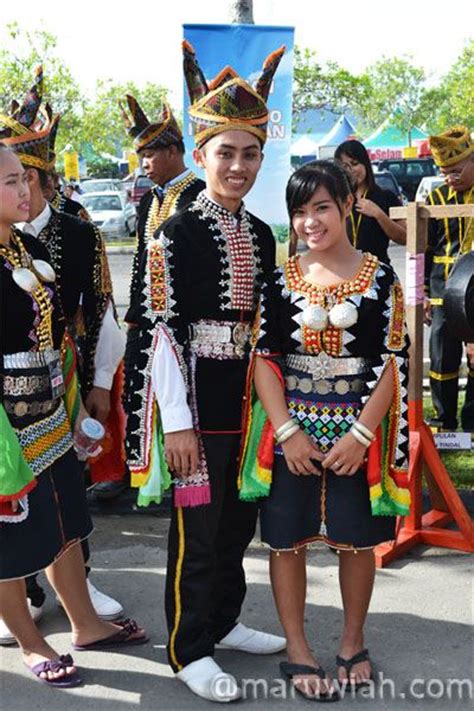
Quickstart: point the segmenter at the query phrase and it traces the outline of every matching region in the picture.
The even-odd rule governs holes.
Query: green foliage
[[[289,229],[287,224],[271,224],[272,231],[275,239],[278,243],[284,243],[288,240],[289,236]]]
[[[384,57],[368,68],[365,75],[370,89],[360,102],[358,106],[354,108],[360,117],[363,125],[369,130],[374,129],[387,119],[407,134],[408,145],[411,145],[410,133],[415,126],[423,125],[427,117],[427,108],[423,100],[425,90],[425,83],[426,77],[423,69],[412,64],[408,57]]]
[[[372,131],[388,119],[407,134],[407,143],[414,127],[425,127],[431,132],[438,132],[456,124],[474,125],[474,40],[469,40],[459,57],[436,87],[429,87],[424,69],[415,65],[410,57],[384,57],[370,66],[361,75],[354,75],[333,62],[320,63],[315,52],[311,50],[295,48],[294,100],[293,104],[296,128],[299,113],[306,109],[320,109],[329,108],[338,114],[351,109],[359,118],[359,132],[363,135]]]
[[[88,177],[93,178],[121,178],[119,167],[116,162],[97,156],[98,157],[93,157],[87,160]]]
[[[34,69],[42,63],[44,74],[44,97],[62,117],[58,133],[57,146],[59,151],[63,146],[78,129],[80,122],[80,114],[83,104],[83,98],[78,84],[65,64],[56,54],[57,38],[41,28],[31,31],[22,30],[17,23],[7,24],[8,42],[0,50],[0,108],[7,111],[13,98],[21,102],[34,81]]]
[[[111,79],[98,81],[96,89],[95,100],[87,105],[84,111],[81,124],[81,142],[90,141],[95,151],[113,153],[121,152],[121,148],[132,148],[132,141],[126,132],[125,124],[120,111],[119,102],[121,102],[128,114],[128,108],[125,97],[127,93],[135,97],[150,120],[158,116],[162,106],[162,102],[167,98],[167,88],[150,83],[148,83],[140,90],[135,83],[114,84]]]
[[[78,84],[65,64],[56,54],[57,37],[40,28],[30,32],[20,28],[17,22],[7,26],[9,40],[0,50],[0,110],[9,110],[12,99],[17,99],[20,103],[33,82],[35,67],[42,63],[44,75],[44,99],[50,102],[55,113],[61,114],[56,146],[56,150],[59,154],[67,143],[80,152],[88,142],[95,152],[121,153],[122,146],[126,148],[131,146],[118,105],[119,99],[124,102],[126,92],[134,95],[151,120],[157,116],[167,93],[166,88],[149,82],[141,90],[133,83],[115,84],[110,80],[100,80],[97,84],[94,100],[90,101],[82,94]]]
[[[474,39],[471,39],[466,45],[456,61],[445,75],[438,87],[427,92],[425,99],[429,110],[427,124],[428,128],[434,132],[444,130],[453,125],[463,124],[472,128],[474,124]]]
[[[366,77],[357,77],[334,62],[328,62],[323,65],[318,62],[316,52],[307,48],[303,49],[295,47],[293,108],[296,122],[299,113],[306,109],[322,109],[327,108],[337,113],[342,113],[352,106],[357,105],[367,94],[370,88]]]

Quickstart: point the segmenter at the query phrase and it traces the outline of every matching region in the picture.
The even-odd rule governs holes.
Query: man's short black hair
[[[42,190],[44,190],[48,188],[49,184],[49,180],[50,176],[49,175],[45,170],[38,168],[36,168],[38,174],[40,186]]]

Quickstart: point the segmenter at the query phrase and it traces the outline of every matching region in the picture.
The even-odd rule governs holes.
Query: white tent
[[[316,141],[311,139],[308,135],[303,135],[294,142],[291,147],[291,155],[301,157],[308,157],[312,156],[316,158],[318,145]]]

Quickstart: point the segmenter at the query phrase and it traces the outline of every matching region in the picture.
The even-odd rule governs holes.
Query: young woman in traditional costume
[[[391,264],[387,251],[391,240],[399,244],[406,244],[406,228],[403,222],[392,220],[389,216],[390,207],[400,206],[400,202],[397,196],[390,190],[386,190],[378,187],[375,181],[373,170],[368,153],[363,144],[356,140],[351,139],[339,145],[335,153],[335,158],[340,161],[349,174],[355,193],[355,200],[351,211],[348,217],[348,235],[351,242],[356,249],[373,254],[386,264]]]
[[[324,162],[306,165],[291,176],[287,189],[287,202],[293,233],[307,244],[307,252],[290,258],[265,284],[254,333],[254,355],[249,379],[248,406],[241,472],[241,499],[263,498],[261,512],[261,537],[271,548],[271,573],[274,596],[287,639],[288,661],[280,666],[301,693],[327,701],[339,698],[310,649],[303,626],[306,589],[305,550],[309,542],[321,541],[340,553],[340,581],[344,612],[344,623],[337,662],[339,680],[350,679],[356,686],[367,682],[372,674],[368,652],[364,647],[363,628],[372,592],[375,569],[373,546],[395,536],[395,515],[408,513],[406,470],[407,425],[406,414],[407,341],[401,287],[392,269],[370,254],[360,254],[347,239],[346,220],[352,209],[352,196],[344,171],[334,164]],[[253,372],[256,396],[250,392]]]
[[[85,414],[79,395],[74,364],[74,350],[65,330],[64,322],[55,290],[55,273],[49,263],[47,250],[35,239],[13,228],[13,224],[27,219],[29,207],[29,189],[26,174],[17,156],[8,148],[0,143],[0,269],[1,273],[0,312],[1,333],[0,344],[0,419],[2,438],[0,454],[0,614],[20,645],[25,664],[40,680],[54,686],[77,686],[81,681],[70,655],[60,655],[42,638],[31,617],[27,604],[24,577],[44,569],[71,621],[73,646],[77,650],[96,649],[117,644],[135,644],[146,641],[145,631],[129,620],[116,624],[102,621],[97,617],[87,591],[83,557],[79,543],[92,532],[92,524],[87,511],[82,476],[73,447],[70,419],[78,426]]]

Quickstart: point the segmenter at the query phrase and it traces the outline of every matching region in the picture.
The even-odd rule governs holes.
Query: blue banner
[[[254,85],[260,74],[264,60],[269,54],[282,45],[286,45],[286,51],[276,72],[268,102],[270,117],[267,142],[264,149],[264,160],[255,185],[245,199],[247,208],[272,226],[275,236],[281,239],[286,232],[288,223],[285,201],[285,188],[291,171],[290,162],[293,62],[294,28],[253,25],[206,25],[184,24],[184,37],[195,49],[197,59],[208,81],[212,80],[224,66],[231,65],[243,79]],[[189,98],[184,85],[184,135],[187,154],[190,155],[194,147],[190,122],[188,116]]]

